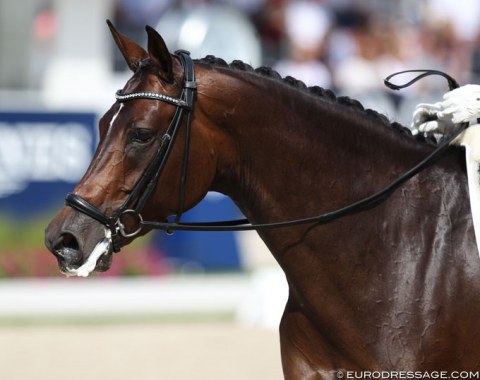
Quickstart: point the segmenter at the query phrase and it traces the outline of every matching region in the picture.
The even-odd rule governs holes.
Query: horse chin
[[[111,266],[112,262],[112,252],[110,251],[109,253],[103,254],[97,262],[97,263],[94,269],[95,272],[104,272],[109,270]]]
[[[63,274],[67,277],[77,276],[82,277],[87,277],[90,273],[95,272],[105,272],[109,270],[111,266],[112,262],[112,253],[110,252],[103,255],[98,260],[93,270],[89,271],[82,271],[80,268],[82,267],[75,268],[65,263],[59,263],[59,268],[62,274]]]

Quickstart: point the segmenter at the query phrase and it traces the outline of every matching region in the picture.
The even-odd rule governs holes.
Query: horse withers
[[[107,271],[114,252],[148,231],[142,220],[162,221],[196,205],[210,189],[229,195],[252,223],[260,224],[299,219],[334,210],[369,196],[402,175],[436,148],[429,143],[415,138],[400,127],[349,98],[336,98],[332,91],[307,87],[290,77],[282,79],[268,67],[255,70],[238,60],[229,64],[210,56],[190,64],[184,52],[171,55],[158,32],[147,26],[148,47],[147,51],[110,26],[111,32],[133,75],[117,96],[117,100],[100,121],[100,142],[90,166],[64,207],[46,229],[46,245],[57,258],[61,269],[68,274],[88,274],[90,270]],[[434,165],[424,170],[376,205],[325,224],[312,223],[258,231],[285,273],[289,286],[289,297],[280,326],[282,363],[285,379],[337,378],[338,370],[357,371],[480,371],[480,265],[473,231],[463,153],[459,147],[451,147]]]

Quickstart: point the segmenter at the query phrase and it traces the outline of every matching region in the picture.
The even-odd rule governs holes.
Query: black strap
[[[116,213],[121,214],[123,210],[127,209],[129,204],[137,200],[134,209],[138,214],[141,211],[151,195],[154,191],[161,173],[172,146],[172,141],[175,136],[171,134],[176,131],[173,127],[172,130],[167,131],[167,133],[163,135],[161,143],[152,161],[142,175],[141,179],[138,181],[127,200],[125,202]],[[177,120],[177,117],[172,120]]]
[[[394,73],[388,76],[384,80],[384,85],[393,90],[399,90],[408,87],[423,78],[432,75],[438,75],[443,77],[447,79],[448,84],[450,91],[459,87],[458,82],[449,75],[443,72],[438,70],[424,69],[416,69],[412,70],[407,70]],[[406,73],[424,73],[419,75],[410,81],[403,85],[399,85],[393,84],[390,80],[394,77],[401,74],[405,74]]]
[[[373,207],[379,204],[404,183],[424,169],[434,163],[448,148],[452,141],[468,127],[468,123],[463,123],[449,136],[428,156],[413,168],[381,190],[367,197],[342,208],[316,216],[295,220],[272,223],[258,224],[251,224],[248,219],[242,219],[219,222],[179,223],[177,219],[175,222],[160,222],[144,221],[141,223],[145,228],[169,231],[181,230],[188,231],[237,231],[260,230],[289,227],[309,223],[325,224],[344,216],[353,214]],[[441,71],[425,69],[419,69],[417,70],[408,70],[395,73],[388,76],[384,81],[385,85],[394,90],[398,90],[408,87],[423,78],[432,75],[439,75],[447,79],[449,89],[452,90],[460,86],[451,76]],[[422,73],[407,83],[402,85],[396,85],[390,82],[393,77],[406,73]]]
[[[72,193],[68,193],[65,199],[66,204],[71,207],[81,212],[86,214],[104,225],[109,226],[112,220],[108,217],[100,210],[96,207],[92,205],[76,194]]]
[[[177,208],[177,214],[175,219],[175,223],[179,223],[185,207],[185,196],[188,166],[190,138],[191,132],[191,124],[192,112],[188,112],[186,117],[185,126],[185,136],[184,151],[179,189],[179,204]],[[189,110],[193,111],[194,107],[194,97],[196,89],[195,73],[193,64],[188,64],[187,60],[189,59],[189,52],[182,50],[178,50],[176,53],[179,57],[184,68],[184,74],[185,78],[184,85],[184,93],[182,98],[185,98],[186,102],[189,106]]]
[[[177,107],[172,120],[161,140],[160,145],[153,159],[149,164],[123,204],[109,217],[96,207],[77,195],[72,193],[67,194],[65,201],[67,205],[93,218],[108,227],[112,233],[113,248],[115,252],[120,251],[119,233],[123,227],[120,220],[124,213],[135,213],[140,222],[142,219],[140,213],[147,201],[155,190],[160,176],[164,169],[175,139],[179,132],[184,112],[189,116],[193,110],[194,92],[196,88],[194,73],[194,66],[188,52],[184,51],[177,52],[185,72],[185,82],[180,98],[174,98],[166,95],[147,92],[124,94],[120,91],[116,94],[117,101],[124,102],[139,99],[150,99],[163,101],[172,104]],[[186,175],[182,175],[180,185],[181,198],[180,203],[179,216],[183,211]],[[184,155],[182,172],[186,173],[186,167],[188,159],[188,154]],[[185,149],[187,152],[190,133],[188,131]],[[187,129],[189,129],[191,119],[187,117]]]
[[[381,190],[369,196],[342,208],[316,216],[295,220],[261,224],[250,224],[248,219],[243,219],[220,222],[188,223],[179,223],[142,221],[142,226],[148,229],[155,229],[169,231],[181,230],[186,231],[238,231],[261,230],[290,227],[309,223],[326,224],[332,221],[345,216],[354,214],[373,207],[381,203],[397,189],[403,184],[418,173],[434,163],[445,151],[456,137],[465,130],[466,125],[462,124],[429,155],[418,164],[400,177]]]
[[[442,142],[434,151],[418,164],[403,175],[378,192],[342,208],[316,216],[288,221],[260,224],[252,224],[246,219],[217,222],[187,223],[180,223],[178,214],[175,222],[164,222],[144,221],[139,218],[139,223],[143,228],[170,231],[180,230],[199,231],[240,231],[282,228],[311,223],[325,224],[344,216],[354,214],[378,205],[404,183],[418,173],[434,163],[448,148],[451,142],[468,127],[468,123],[464,123]],[[138,201],[135,210],[138,214],[155,187],[170,150],[181,121],[184,110],[188,110],[185,149],[180,185],[180,194],[179,215],[183,212],[190,135],[191,113],[193,109],[195,82],[193,65],[189,57],[185,57],[186,53],[180,50],[179,54],[185,69],[185,83],[181,98],[186,101],[187,107],[179,106],[159,148],[157,155],[140,180],[131,195],[120,209],[109,218],[98,209],[75,194],[68,194],[66,200],[68,205],[88,215],[109,227],[113,231],[116,224],[135,194],[135,199],[142,189],[146,189]],[[436,70],[410,70],[393,74],[385,79],[385,84],[392,89],[399,89],[409,86],[425,76],[436,74],[447,78],[450,89],[458,87],[458,83],[448,75]],[[394,76],[406,72],[421,72],[424,73],[402,86],[391,84],[390,79]],[[120,249],[118,241],[112,234],[115,252]]]

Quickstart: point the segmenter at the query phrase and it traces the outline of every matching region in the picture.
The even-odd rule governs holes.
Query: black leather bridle
[[[121,103],[137,99],[148,99],[162,101],[176,106],[176,111],[165,134],[161,138],[161,143],[153,158],[123,204],[109,216],[74,192],[67,194],[65,201],[67,205],[89,216],[104,225],[111,231],[112,245],[114,251],[118,252],[120,248],[119,234],[126,238],[134,237],[142,230],[144,222],[141,213],[143,207],[154,191],[159,178],[166,164],[174,142],[181,127],[184,114],[186,114],[185,130],[185,145],[180,182],[180,198],[175,223],[179,223],[184,210],[185,188],[188,158],[191,123],[191,117],[194,106],[196,84],[195,79],[194,66],[188,52],[180,50],[175,53],[179,58],[184,70],[185,80],[180,98],[175,98],[164,94],[149,92],[140,92],[124,94],[121,90],[117,91],[116,96],[117,101]],[[134,224],[136,228],[128,232],[125,221],[128,217],[130,224]]]
[[[194,65],[187,51],[180,50],[175,53],[179,58],[184,70],[185,81],[182,92],[178,99],[164,94],[148,92],[141,92],[125,94],[118,90],[115,95],[118,102],[125,102],[136,99],[146,99],[157,100],[171,104],[177,107],[172,120],[166,132],[161,139],[161,143],[153,159],[149,164],[123,204],[109,216],[76,194],[70,192],[66,198],[66,204],[96,220],[107,227],[111,231],[112,247],[115,252],[120,251],[120,235],[127,238],[135,237],[144,228],[162,230],[169,232],[177,230],[200,231],[240,231],[281,228],[305,224],[325,224],[347,215],[351,215],[378,205],[405,182],[430,165],[446,151],[451,142],[469,125],[464,123],[440,143],[434,151],[418,164],[388,185],[379,191],[358,201],[336,210],[311,217],[295,220],[261,224],[251,224],[248,219],[243,219],[215,222],[181,223],[180,219],[184,209],[186,175],[188,162],[191,124],[196,88]],[[185,145],[180,183],[180,197],[177,214],[173,222],[166,222],[144,221],[141,215],[141,211],[155,189],[159,178],[165,166],[175,140],[181,127],[183,117],[186,113]],[[427,75],[435,74],[444,76],[448,81],[451,90],[459,86],[453,79],[445,73],[432,70],[411,70],[407,72],[426,72],[405,85],[399,86],[394,85],[388,81],[397,73],[387,77],[384,84],[393,89],[398,89],[408,86]],[[129,230],[125,227],[127,217],[136,228]]]

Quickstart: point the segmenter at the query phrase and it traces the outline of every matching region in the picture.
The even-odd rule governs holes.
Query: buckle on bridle
[[[130,238],[135,236],[141,232],[142,228],[143,219],[141,214],[132,209],[126,209],[121,213],[116,222],[116,229],[122,236],[126,238]],[[125,220],[125,217],[130,218],[130,220]],[[132,223],[136,230],[131,227]],[[128,227],[133,231],[129,232]],[[128,223],[129,227],[126,226]]]

